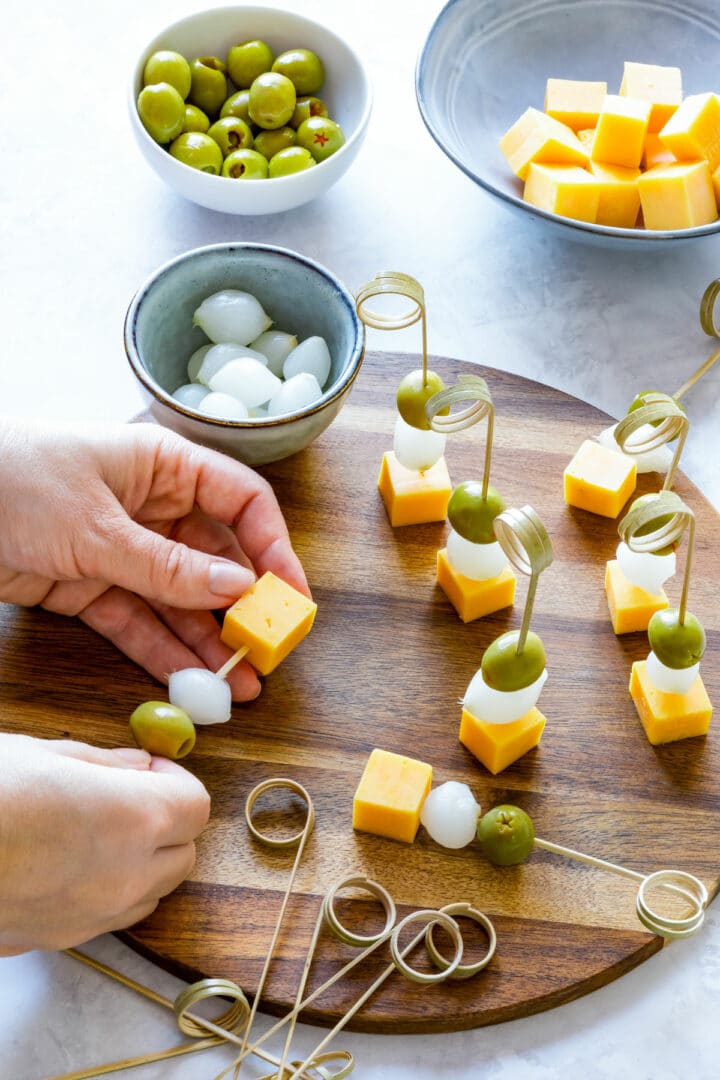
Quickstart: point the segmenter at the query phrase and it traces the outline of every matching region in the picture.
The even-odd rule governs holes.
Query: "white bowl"
[[[279,460],[302,450],[327,428],[341,408],[361,367],[364,351],[364,327],[356,313],[354,299],[331,272],[306,257],[278,247],[245,243],[221,243],[188,251],[156,270],[137,291],[129,306],[125,322],[125,346],[128,360],[154,418],[187,438],[222,451],[252,466]],[[296,334],[302,340],[316,333],[326,339],[332,359],[330,376],[320,399],[295,413],[255,420],[225,420],[205,416],[173,399],[172,392],[187,381],[187,362],[194,351],[206,341],[204,333],[192,325],[193,312],[206,297],[225,288],[237,288],[254,294],[278,328]]]
[[[310,201],[329,189],[345,172],[357,155],[365,135],[371,111],[372,97],[370,83],[364,67],[355,51],[335,34],[320,24],[292,12],[257,6],[237,6],[213,9],[195,14],[170,25],[155,36],[142,51],[135,64],[128,92],[128,103],[132,128],[141,152],[153,169],[170,187],[189,200],[219,212],[244,215],[258,215],[287,211]],[[179,162],[148,135],[137,113],[136,101],[142,86],[143,69],[150,55],[160,49],[173,49],[189,59],[204,55],[216,55],[223,59],[232,45],[254,37],[264,40],[276,54],[294,47],[310,48],[318,54],[325,68],[326,80],[319,94],[327,104],[331,117],[342,126],[346,143],[328,159],[305,171],[281,178],[249,181],[210,175]]]
[[[720,232],[720,221],[692,228],[660,231],[611,227],[573,220],[540,209],[522,200],[522,184],[512,172],[497,145],[502,135],[529,105],[542,109],[547,77],[607,81],[610,92],[618,92],[625,59],[682,68],[684,96],[717,89],[720,10],[716,0],[684,0],[679,4],[662,0],[449,0],[437,17],[422,48],[416,71],[416,94],[422,118],[438,145],[470,179],[510,208],[569,237],[616,249],[656,250]]]

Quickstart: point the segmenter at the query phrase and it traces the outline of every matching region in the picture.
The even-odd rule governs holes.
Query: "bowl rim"
[[[428,58],[435,35],[453,7],[469,0],[448,0],[434,19],[418,54],[415,69],[415,93],[420,115],[430,135],[441,150],[468,178],[491,194],[511,205],[530,213],[536,217],[582,233],[591,233],[599,236],[634,241],[644,244],[648,242],[685,241],[692,238],[717,234],[720,229],[720,216],[714,222],[685,229],[665,230],[642,229],[600,225],[554,214],[537,207],[511,192],[499,188],[483,178],[464,163],[462,159],[446,145],[441,134],[436,130],[430,115],[430,109],[425,97],[424,86],[426,79]],[[691,10],[683,5],[683,11]]]
[[[210,244],[188,250],[165,262],[145,278],[132,297],[126,312],[123,329],[124,345],[127,359],[137,379],[158,402],[190,420],[221,428],[255,430],[288,424],[320,412],[347,392],[359,373],[365,355],[365,327],[357,312],[353,296],[342,282],[323,265],[300,253],[276,245],[239,241]],[[355,340],[347,366],[337,381],[313,404],[302,410],[278,416],[238,420],[229,420],[203,415],[182,405],[152,377],[142,362],[136,340],[137,317],[141,304],[151,288],[180,264],[217,252],[229,253],[237,251],[266,252],[308,267],[327,281],[339,295],[349,313],[355,332]]]
[[[185,170],[193,168],[172,157],[164,146],[156,142],[146,130],[140,119],[137,108],[136,82],[150,54],[149,50],[157,39],[187,23],[206,16],[231,16],[236,13],[271,12],[297,19],[311,27],[317,27],[334,39],[354,60],[362,81],[364,93],[364,108],[355,129],[336,152],[324,161],[315,164],[321,166],[336,159],[340,162],[358,141],[362,140],[368,126],[373,104],[373,90],[368,71],[356,50],[343,38],[331,28],[296,11],[285,8],[236,4],[204,9],[189,14],[165,26],[152,35],[137,55],[128,84],[128,106],[133,127],[137,135],[152,153],[161,152]],[[263,178],[263,184],[273,183],[276,187],[281,183],[298,185],[304,175],[303,171],[284,176]],[[195,169],[194,173],[211,181],[223,181],[229,191],[229,184],[243,191],[236,180],[220,175],[209,175]]]

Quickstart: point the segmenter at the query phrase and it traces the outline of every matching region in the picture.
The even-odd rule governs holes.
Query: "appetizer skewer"
[[[266,573],[225,612],[220,639],[236,652],[215,672],[202,668],[188,668],[171,673],[168,680],[169,703],[149,700],[136,708],[130,719],[131,730],[137,744],[150,752],[176,759],[187,755],[195,745],[195,726],[228,722],[231,717],[232,696],[226,675],[244,658],[262,675],[268,675],[312,629],[317,607],[313,601],[270,572]]]
[[[446,434],[437,428],[433,429],[426,414],[426,402],[446,386],[440,376],[428,369],[426,312],[423,286],[411,276],[395,272],[382,272],[357,292],[356,303],[358,316],[369,327],[384,330],[404,329],[420,321],[422,338],[422,367],[407,374],[397,388],[396,403],[398,412],[394,432],[393,449],[383,455],[378,485],[392,527],[442,520],[445,518],[451,485],[444,457]],[[392,316],[368,309],[367,301],[381,295],[400,296],[410,300],[412,306],[401,315]]]
[[[456,432],[467,429],[487,417],[487,434],[482,482],[471,480],[459,484],[452,493],[447,512],[450,528],[445,547],[437,552],[437,581],[450,600],[463,622],[468,622],[511,605],[515,594],[515,578],[508,564],[508,558],[495,536],[493,525],[498,515],[505,510],[506,504],[499,492],[489,484],[494,432],[494,408],[487,384],[482,377],[462,375],[455,386],[439,392],[427,403],[426,410],[431,426],[435,430]],[[448,414],[449,406],[461,402],[471,402],[468,407],[456,414]]]
[[[549,537],[539,517],[529,505],[520,510],[510,509],[498,515],[494,522],[494,530],[501,547],[516,570],[530,577],[521,629],[500,635],[485,651],[480,668],[471,681],[464,696],[459,739],[490,772],[497,774],[539,743],[545,724],[545,718],[535,706],[547,677],[545,650],[540,637],[529,629],[539,576],[552,563],[553,553]]]
[[[686,532],[688,537],[682,592],[679,608],[658,610],[648,623],[648,637],[651,649],[647,660],[633,663],[629,689],[648,740],[654,745],[708,733],[712,708],[699,672],[699,666],[706,647],[705,631],[698,618],[686,609],[695,537],[695,516],[680,498],[672,492],[663,492],[647,503],[639,500],[621,524],[628,545],[633,551],[652,552],[681,541]]]

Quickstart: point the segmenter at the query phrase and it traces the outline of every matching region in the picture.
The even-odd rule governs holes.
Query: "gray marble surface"
[[[149,271],[178,252],[209,242],[236,238],[281,243],[319,259],[354,289],[380,269],[401,269],[422,279],[427,293],[430,350],[510,370],[559,387],[617,415],[641,386],[675,390],[713,349],[698,324],[698,303],[705,285],[720,272],[720,240],[712,238],[662,254],[618,254],[562,240],[494,203],[451,165],[427,136],[414,105],[413,72],[416,53],[439,6],[436,0],[368,0],[362,5],[330,0],[303,0],[302,11],[347,35],[367,60],[375,88],[375,110],[367,140],[351,172],[319,202],[273,218],[236,219],[200,209],[175,197],[150,172],[133,145],[125,113],[125,84],[137,49],[163,24],[194,8],[184,1],[120,7],[105,0],[77,0],[65,10],[49,0],[13,5],[4,12],[0,142],[1,288],[3,347],[0,363],[0,409],[13,415],[124,421],[141,406],[122,348],[122,319],[131,294]],[[583,1077],[592,1080],[706,1080],[717,1075],[717,1015],[720,1004],[720,917],[714,904],[699,937],[672,946],[614,984],[552,1012],[493,1028],[444,1036],[376,1037],[347,1034],[339,1042],[357,1056],[357,1077],[426,1080],[438,1076],[523,1080]],[[179,1040],[170,1015],[61,955],[33,954],[0,961],[0,1079],[33,1080],[170,1045]],[[720,475],[717,465],[720,368],[686,399],[693,423],[683,468],[720,509]],[[171,997],[181,985],[108,936],[87,949]],[[137,1076],[178,1080],[214,1076],[229,1057],[222,1049],[145,1068]],[[370,331],[370,347],[418,348],[411,329],[389,337]],[[297,1032],[298,1052],[311,1048],[318,1033],[306,1027]]]

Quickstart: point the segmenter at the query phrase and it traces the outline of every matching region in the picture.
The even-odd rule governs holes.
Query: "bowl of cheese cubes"
[[[247,464],[258,465],[280,460],[305,448],[328,427],[341,408],[361,367],[364,351],[364,329],[351,294],[330,271],[297,252],[268,245],[245,243],[221,243],[190,250],[157,269],[140,287],[130,303],[125,320],[125,349],[153,418],[190,439],[225,452]]]
[[[476,183],[511,208],[577,238],[634,250],[711,235],[720,231],[720,72],[717,61],[720,38],[720,8],[709,0],[671,6],[659,0],[592,0],[539,3],[534,0],[449,0],[432,27],[417,62],[416,91],[422,117],[440,148]]]

